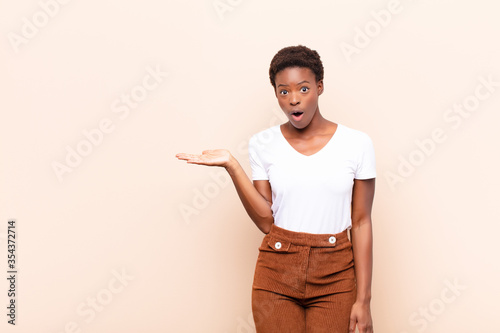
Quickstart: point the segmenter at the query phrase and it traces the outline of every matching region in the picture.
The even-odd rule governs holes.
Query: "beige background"
[[[8,219],[17,219],[18,271],[17,326],[6,324],[7,280],[1,278],[1,332],[255,332],[251,318],[251,282],[262,234],[249,219],[224,169],[185,164],[174,157],[177,152],[198,153],[205,149],[228,148],[250,174],[246,145],[251,134],[284,121],[267,76],[272,56],[284,46],[303,44],[319,51],[325,66],[325,90],[319,104],[325,118],[368,133],[376,146],[377,182],[373,213],[374,237],[374,266],[372,312],[376,333],[482,332],[495,330],[500,291],[498,198],[500,78],[499,5],[492,1],[266,1],[262,0],[144,1],[32,1],[0,2],[1,41],[0,216],[1,276],[7,276],[6,228]],[[87,155],[58,177],[52,164],[66,164],[68,149],[79,149]],[[373,13],[393,10],[389,24],[378,24]],[[134,93],[135,106],[126,107],[120,96]],[[471,110],[461,114],[449,109],[465,102]],[[340,50],[348,44],[359,49],[348,57]],[[413,170],[402,170],[402,160],[413,160]],[[92,131],[97,144],[89,144],[83,132]],[[155,82],[148,71],[163,72]],[[372,37],[358,37],[367,28]],[[481,80],[494,81],[488,90]],[[400,176],[395,184],[387,177]],[[415,141],[428,143],[421,149]]]

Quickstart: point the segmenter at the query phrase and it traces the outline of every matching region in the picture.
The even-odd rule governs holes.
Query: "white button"
[[[281,243],[280,242],[276,242],[275,245],[276,249],[280,249],[281,247]]]
[[[332,235],[329,239],[329,242],[333,244],[334,243],[336,242],[336,238],[333,236]]]

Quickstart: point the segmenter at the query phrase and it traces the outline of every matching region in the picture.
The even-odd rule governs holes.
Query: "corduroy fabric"
[[[337,234],[314,234],[290,231],[272,224],[270,232],[264,236],[259,251],[252,288],[252,310],[257,333],[285,332],[290,333],[317,333],[321,332],[338,333],[348,333],[350,311],[356,296],[356,290],[352,244],[349,239],[346,230]]]

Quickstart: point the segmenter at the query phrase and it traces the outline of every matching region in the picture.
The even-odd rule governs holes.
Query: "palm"
[[[190,154],[182,153],[176,154],[177,159],[185,160],[190,163],[213,166],[224,166],[228,163],[230,155],[226,149],[218,149],[214,150],[206,150],[201,153],[203,154]]]

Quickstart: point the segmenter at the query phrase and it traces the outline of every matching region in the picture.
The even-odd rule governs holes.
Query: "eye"
[[[302,87],[301,90],[301,92],[306,92],[310,89],[307,87]]]
[[[285,95],[288,94],[288,91],[284,90],[281,90],[280,93],[281,95]]]

